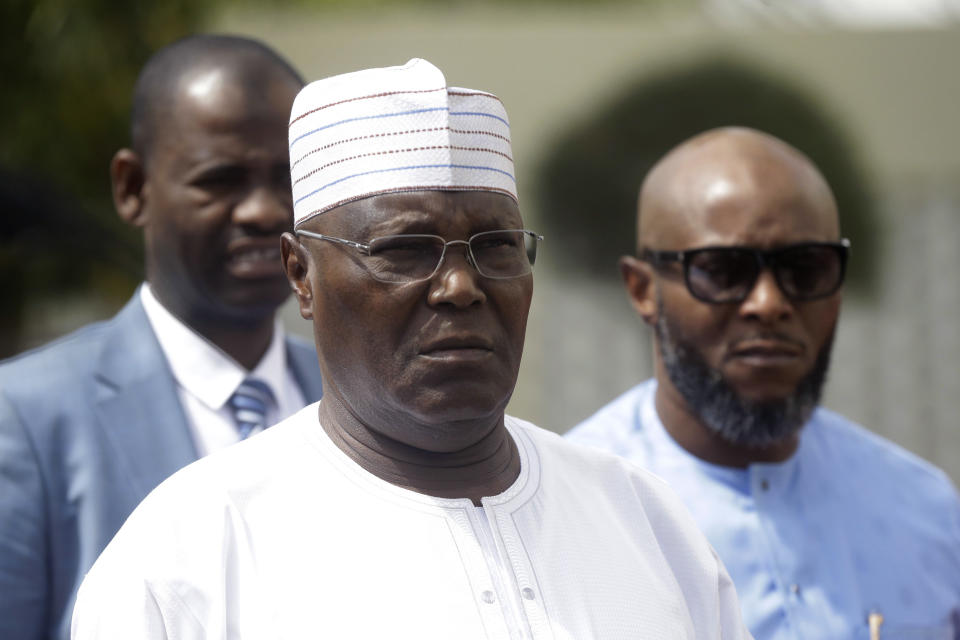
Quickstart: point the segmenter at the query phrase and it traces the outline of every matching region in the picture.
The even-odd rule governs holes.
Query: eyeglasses
[[[681,251],[659,251],[643,248],[640,258],[658,267],[667,263],[682,262],[685,283],[692,296],[707,303],[739,303],[747,298],[764,268],[770,268],[781,291],[792,301],[807,301],[827,297],[836,292],[843,283],[850,244],[848,239],[835,243],[801,243],[766,251],[744,247],[707,247]]]
[[[538,242],[544,238],[530,230],[500,230],[478,233],[465,240],[447,241],[440,236],[424,234],[407,234],[378,237],[365,244],[304,230],[295,230],[298,235],[337,243],[355,248],[365,257],[363,261],[374,279],[390,283],[407,283],[428,280],[438,271],[444,259],[447,248],[452,245],[464,245],[468,261],[482,276],[494,279],[508,279],[530,274],[537,255]]]

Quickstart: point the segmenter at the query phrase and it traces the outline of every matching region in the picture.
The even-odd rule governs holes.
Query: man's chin
[[[716,373],[722,376],[725,383],[742,397],[756,401],[767,401],[784,400],[797,392],[806,377],[810,375],[815,363],[807,360],[797,360],[781,366],[754,366],[734,357],[723,362]],[[686,347],[687,353],[691,352],[692,347]],[[710,366],[704,361],[702,366]]]
[[[506,403],[499,397],[491,397],[475,395],[456,394],[453,398],[443,394],[439,394],[410,408],[410,412],[418,422],[431,426],[444,427],[451,425],[493,421],[498,420],[502,417]]]
[[[757,384],[739,384],[735,381],[727,379],[726,381],[730,388],[744,405],[763,406],[771,406],[787,402],[798,393],[799,383],[795,382],[791,384],[770,382]]]
[[[707,429],[729,443],[740,447],[755,448],[772,445],[796,434],[811,415],[818,402],[829,364],[832,336],[822,346],[810,370],[801,375],[788,375],[789,370],[773,370],[766,376],[756,369],[728,365],[721,370],[711,367],[694,346],[676,338],[662,314],[656,328],[663,365],[673,385],[679,392],[688,406]]]
[[[272,316],[284,302],[291,296],[291,290],[284,279],[284,287],[279,287],[276,282],[271,285],[232,287],[218,296],[218,305],[226,315],[239,321],[258,322]]]

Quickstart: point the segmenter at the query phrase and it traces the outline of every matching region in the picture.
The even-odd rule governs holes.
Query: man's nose
[[[289,195],[271,186],[264,185],[251,188],[236,205],[233,212],[233,220],[236,225],[255,227],[264,232],[275,232],[287,230],[292,226],[293,215],[292,206]]]
[[[460,309],[467,308],[475,304],[480,304],[486,300],[486,296],[480,284],[480,279],[484,277],[479,273],[469,258],[468,248],[465,243],[451,243],[447,248],[437,272],[431,280],[431,286],[428,299],[431,305],[439,305],[448,304]]]
[[[747,297],[740,305],[740,315],[746,318],[755,318],[767,324],[788,319],[794,312],[793,304],[782,291],[772,271],[765,267],[760,273],[753,287]]]

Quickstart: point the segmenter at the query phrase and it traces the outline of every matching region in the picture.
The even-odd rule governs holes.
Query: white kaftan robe
[[[659,640],[750,638],[741,621],[734,589],[725,569],[682,505],[662,481],[616,457],[577,446],[530,424],[507,416],[506,422],[521,455],[521,474],[509,489],[475,507],[470,500],[435,498],[396,487],[364,471],[337,448],[321,429],[315,403],[256,437],[201,460],[172,476],[144,500],[101,556],[81,587],[72,625],[75,640],[111,638],[230,639],[288,638],[462,640],[498,639]]]

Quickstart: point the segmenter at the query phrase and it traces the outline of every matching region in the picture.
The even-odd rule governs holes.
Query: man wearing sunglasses
[[[736,585],[747,624],[757,639],[893,637],[960,638],[960,499],[942,471],[818,405],[838,317],[849,243],[841,237],[835,200],[822,175],[802,153],[779,140],[754,130],[732,128],[709,131],[678,146],[649,171],[639,194],[638,254],[619,263],[628,294],[637,313],[654,330],[656,378],[631,389],[569,432],[570,439],[621,454],[662,476],[679,493],[729,569]]]

